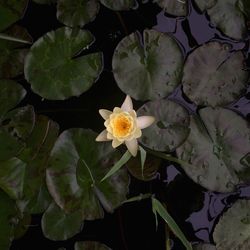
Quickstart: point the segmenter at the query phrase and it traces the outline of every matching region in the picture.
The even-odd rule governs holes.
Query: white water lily
[[[136,156],[138,149],[138,143],[137,139],[142,135],[141,129],[143,129],[151,125],[156,119],[152,116],[144,116],[138,117],[134,109],[133,111],[133,106],[131,98],[127,95],[125,100],[120,108],[119,107],[115,107],[112,112],[108,110],[104,109],[100,109],[99,112],[105,121],[104,124],[106,129],[101,132],[96,139],[96,141],[107,141],[112,140],[112,144],[113,148],[115,148],[124,143],[128,149],[130,153],[134,156]]]

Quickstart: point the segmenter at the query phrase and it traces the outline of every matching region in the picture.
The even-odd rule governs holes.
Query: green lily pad
[[[182,166],[189,177],[197,183],[210,190],[221,192],[230,192],[234,190],[236,185],[250,181],[250,161],[242,161],[249,156],[250,148],[250,131],[249,124],[242,117],[230,110],[221,108],[212,108],[208,107],[200,110],[200,119],[195,116],[191,117],[190,129],[190,133],[187,139],[176,151],[179,159],[189,164],[182,163]]]
[[[188,12],[188,1],[186,0],[153,0],[153,2],[155,2],[162,8],[163,8],[166,13],[176,16],[186,16]]]
[[[132,157],[126,164],[127,167],[130,173],[136,178],[143,181],[149,181],[153,180],[156,176],[158,170],[162,163],[162,161],[160,158],[152,156],[153,155],[147,154],[145,163],[144,164],[144,168],[142,173],[140,154],[136,154],[138,155],[136,157]]]
[[[0,188],[1,188],[13,199],[20,199],[22,195],[23,190],[24,178],[26,164],[20,160],[16,158],[12,158],[8,160],[0,163]]]
[[[8,111],[13,108],[23,99],[26,94],[26,92],[22,86],[14,81],[10,80],[0,80],[0,117],[6,114],[7,112]]]
[[[0,145],[0,161],[4,161],[9,159],[15,156],[23,149],[25,145],[25,141],[30,134],[33,128],[35,119],[34,112],[32,106],[28,106],[19,108],[12,111],[3,116],[2,119],[0,129],[0,140],[5,142]]]
[[[1,53],[0,60],[0,78],[13,78],[23,73],[24,64],[24,60],[27,54],[28,50],[29,49],[23,48],[23,44],[18,42],[0,39],[0,49]],[[15,25],[8,29],[5,33],[5,34],[18,39],[22,39],[28,42],[32,42],[31,38],[25,29],[19,26]]]
[[[86,219],[91,220],[103,217],[103,208],[108,212],[112,212],[117,207],[126,199],[126,195],[128,191],[129,179],[126,170],[123,168],[101,183],[100,181],[110,169],[115,162],[119,160],[120,154],[112,148],[111,144],[107,142],[99,143],[94,140],[98,135],[90,130],[78,129],[71,129],[64,132],[60,135],[53,148],[49,162],[49,167],[47,170],[47,185],[50,192],[56,203],[66,212],[80,210],[82,211],[82,219]]]
[[[250,20],[250,2],[247,0],[239,0],[237,4],[238,4],[238,6],[240,9],[242,13],[244,13],[247,19]]]
[[[183,58],[182,53],[176,41],[169,35],[153,30],[144,30],[143,35],[143,46],[139,32],[133,33],[126,37],[119,43],[114,52],[112,64],[114,76],[121,90],[132,97],[137,100],[159,99],[170,94],[179,83],[182,72],[183,62]]]
[[[82,27],[86,24],[94,20],[99,11],[100,5],[98,1],[96,0],[65,0],[58,0],[57,7],[57,19],[61,22],[68,26],[73,27],[78,27],[76,26]]]
[[[170,152],[174,151],[177,147],[181,145],[187,137],[189,133],[188,124],[189,126],[189,117],[188,113],[185,108],[171,100],[161,100],[149,102],[143,105],[137,112],[137,116],[150,115],[154,116],[156,120],[149,128],[143,129],[142,134],[140,141],[143,145],[151,149],[158,151],[165,151]]]
[[[57,241],[62,240],[66,240],[70,238],[81,231],[81,228],[83,223],[81,219],[81,213],[83,213],[79,210],[72,213],[67,213],[67,214],[59,207],[54,203],[52,203],[43,215],[42,219],[42,223],[41,223],[44,236],[51,240]]]
[[[104,244],[98,242],[92,241],[85,241],[83,242],[76,242],[74,248],[74,250],[112,250]]]
[[[230,49],[230,45],[216,42],[210,42],[198,48],[188,56],[184,67],[183,80],[182,78],[184,92],[189,98],[193,102],[198,105],[203,105],[218,106],[227,104],[239,98],[246,89],[249,75],[245,69],[244,56],[241,51],[232,52]]]
[[[51,202],[51,198],[46,188],[45,175],[49,155],[56,140],[59,132],[59,126],[54,122],[50,120],[45,116],[37,116],[35,126],[31,134],[26,142],[26,146],[19,156],[20,159],[27,163],[26,171],[24,179],[24,187],[22,201],[26,203],[26,211],[30,212],[35,214],[44,212],[48,206]]]
[[[230,249],[239,250],[248,250],[250,247],[250,236],[249,232],[250,228],[250,200],[239,200],[234,203],[232,207],[227,210],[220,219],[214,230],[213,237],[216,244],[216,250],[226,250]]]
[[[25,10],[28,3],[28,0],[0,0],[0,14],[1,18],[0,27],[0,31],[4,30],[5,29],[20,19],[23,15]]]
[[[0,249],[3,250],[7,250],[10,248],[11,242],[14,238],[14,229],[17,223],[17,210],[14,201],[9,198],[4,192],[0,190],[0,205],[1,203],[0,210],[0,237]]]
[[[102,70],[102,53],[95,53],[79,56],[82,51],[87,49],[94,41],[94,37],[87,31],[79,29],[72,29],[65,26],[54,31],[49,32],[35,42],[31,48],[26,58],[24,70],[26,80],[30,83],[34,92],[47,99],[59,100],[63,100],[73,96],[78,96],[89,89],[94,83],[96,81]]]
[[[204,0],[195,0],[195,1],[197,5],[201,10],[202,11],[206,10],[210,18],[210,22],[223,32],[226,35],[236,40],[241,39],[245,37],[247,33],[246,23],[244,15],[242,11],[238,6],[239,0],[210,0],[206,4]]]
[[[137,6],[137,1],[135,0],[115,0],[117,1],[111,0],[99,0],[104,6],[110,9],[117,11],[128,10]]]

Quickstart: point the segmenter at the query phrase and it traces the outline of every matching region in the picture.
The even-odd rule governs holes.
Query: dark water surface
[[[177,40],[186,56],[195,48],[211,40],[218,40],[228,42],[233,50],[244,49],[247,57],[248,67],[250,67],[250,53],[248,41],[236,42],[225,37],[215,28],[210,26],[207,16],[200,13],[191,3],[190,14],[187,18],[177,18],[166,15],[157,5],[150,3],[140,4],[139,9],[126,12],[113,12],[102,6],[95,21],[84,27],[90,30],[96,38],[96,42],[90,47],[91,51],[103,51],[105,64],[104,70],[96,84],[88,91],[77,98],[75,97],[65,101],[48,101],[31,92],[28,83],[22,82],[28,93],[21,105],[30,104],[34,106],[37,113],[44,114],[59,123],[61,131],[74,127],[90,128],[98,132],[102,130],[103,122],[98,113],[98,109],[103,108],[111,109],[115,106],[120,106],[125,96],[118,88],[112,74],[111,63],[113,51],[120,40],[125,36],[137,30],[141,31],[147,28],[153,28],[159,31],[171,33]],[[250,187],[241,187],[234,193],[224,194],[209,192],[193,182],[188,178],[179,166],[165,162],[154,181],[148,182],[141,182],[131,177],[130,196],[148,192],[155,193],[159,199],[166,202],[169,211],[190,241],[196,242],[201,241],[212,242],[212,234],[214,226],[222,212],[232,204],[238,197],[250,197]],[[97,240],[105,243],[114,250],[123,250],[144,249],[161,250],[165,249],[165,223],[161,222],[156,232],[154,215],[151,210],[151,204],[149,200],[144,201],[127,204],[116,210],[114,214],[106,214],[105,219],[85,223],[82,232],[70,240],[63,242],[54,242],[44,238],[40,226],[40,216],[34,216],[28,231],[22,239],[14,241],[11,250],[41,249],[55,250],[61,247],[71,250],[76,240]],[[20,24],[26,27],[34,40],[51,30],[63,26],[56,19],[56,10],[55,6],[38,5],[30,2],[26,13]],[[250,88],[247,94],[228,107],[240,113],[249,120],[250,116]],[[196,111],[196,106],[183,96],[180,86],[169,98],[176,100],[187,108],[191,113]],[[178,250],[185,249],[175,237],[171,234],[173,249]],[[136,109],[141,106],[143,102],[135,102]]]

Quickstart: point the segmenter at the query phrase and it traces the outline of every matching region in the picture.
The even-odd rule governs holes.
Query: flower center
[[[113,130],[113,136],[118,137],[124,137],[128,135],[131,131],[133,127],[133,121],[130,116],[129,116],[125,114],[120,114],[115,117],[114,118],[111,122]]]

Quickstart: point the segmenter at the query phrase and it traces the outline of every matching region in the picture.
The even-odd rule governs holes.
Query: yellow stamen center
[[[131,131],[133,127],[133,123],[132,118],[125,114],[119,114],[111,121],[111,125],[113,129],[113,136],[118,137],[124,137],[128,135]]]

